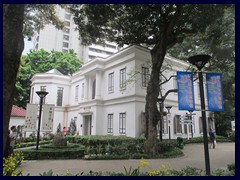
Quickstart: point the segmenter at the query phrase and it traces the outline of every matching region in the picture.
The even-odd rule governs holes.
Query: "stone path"
[[[75,160],[36,160],[24,161],[19,168],[23,170],[23,175],[27,175],[28,173],[32,176],[39,176],[39,172],[40,173],[46,172],[52,169],[54,174],[63,175],[68,171],[72,174],[76,174],[81,172],[98,171],[102,171],[104,172],[109,171],[120,172],[124,172],[124,166],[128,169],[131,167],[136,168],[140,160],[131,159],[129,160]],[[204,148],[203,144],[189,144],[184,147],[184,156],[178,158],[160,159],[146,159],[146,161],[150,163],[143,169],[147,171],[151,169],[158,170],[162,164],[169,164],[174,169],[179,170],[184,168],[188,166],[205,170],[205,165]],[[235,162],[235,143],[218,143],[216,149],[209,149],[210,165],[211,171],[218,168],[226,169],[227,165]]]

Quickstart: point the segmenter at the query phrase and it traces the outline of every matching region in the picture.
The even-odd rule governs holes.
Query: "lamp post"
[[[162,99],[158,99],[160,114],[160,123],[159,138],[161,142],[162,140],[162,125],[163,113],[164,101]]]
[[[191,112],[194,112],[189,110],[190,116],[189,114],[189,118],[191,122],[191,129],[192,139],[193,137],[193,121],[192,117],[193,113]]]
[[[169,119],[170,113],[170,108],[171,110],[172,106],[165,106],[165,107],[168,111],[167,120],[168,120],[169,134],[169,141],[171,139],[171,135],[170,122],[170,117]]]
[[[39,142],[40,132],[41,118],[42,110],[43,98],[49,93],[45,91],[38,91],[36,92],[37,94],[40,98],[40,104],[39,115],[38,128],[37,135],[37,139],[36,150],[38,150]]]
[[[201,106],[202,118],[203,132],[204,148],[205,158],[206,174],[209,175],[210,175],[210,164],[209,157],[208,140],[207,131],[206,118],[205,105],[204,94],[203,81],[202,68],[206,65],[204,64],[208,63],[211,57],[212,56],[206,55],[196,55],[188,58],[188,60],[191,64],[195,65],[198,69],[199,85],[200,92]]]

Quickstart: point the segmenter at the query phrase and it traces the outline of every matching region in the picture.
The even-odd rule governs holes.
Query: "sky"
[[[28,41],[27,39],[24,39],[25,47],[23,52],[22,55],[27,55],[28,52],[29,54],[29,50],[33,48],[33,45],[32,41]]]

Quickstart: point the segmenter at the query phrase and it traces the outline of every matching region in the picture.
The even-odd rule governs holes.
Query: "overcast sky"
[[[25,46],[24,44],[25,47],[23,52],[22,55],[27,55],[28,52],[29,54],[29,50],[33,48],[33,46],[32,41],[27,41],[29,40],[25,39],[24,40]]]

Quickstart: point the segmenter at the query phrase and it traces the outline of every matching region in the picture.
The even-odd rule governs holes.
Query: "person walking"
[[[17,131],[16,126],[13,126],[10,128],[12,132],[10,134],[10,153],[13,154],[14,154],[14,148],[17,136]]]
[[[216,144],[216,138],[215,133],[211,127],[209,132],[210,142],[210,149],[212,146],[214,150],[215,148],[215,144],[216,146],[215,142]]]

